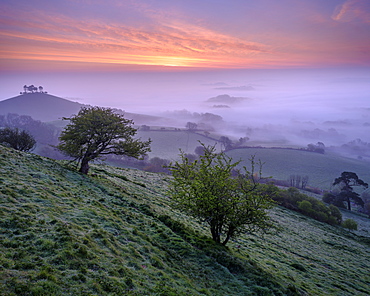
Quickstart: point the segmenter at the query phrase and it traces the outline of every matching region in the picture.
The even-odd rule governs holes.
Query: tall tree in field
[[[117,114],[110,108],[93,107],[85,108],[80,109],[78,114],[68,118],[63,118],[71,121],[62,132],[59,138],[60,143],[57,147],[60,151],[76,160],[80,163],[80,167],[79,171],[84,174],[88,174],[89,168],[89,162],[103,156],[108,154],[125,155],[136,158],[143,156],[150,151],[150,146],[151,140],[145,141],[144,142],[139,139],[134,139],[137,129],[132,127],[133,121],[127,119],[122,115]]]
[[[348,210],[351,210],[351,201],[363,207],[364,203],[359,194],[354,191],[353,188],[355,186],[360,186],[366,188],[368,188],[368,184],[366,183],[358,177],[356,173],[350,172],[342,172],[341,176],[335,179],[335,180],[332,185],[339,185],[341,190],[339,194],[335,197],[339,201],[347,202],[348,208]]]
[[[267,229],[271,225],[266,210],[272,207],[274,203],[271,198],[276,188],[255,183],[252,173],[245,171],[245,175],[240,173],[235,177],[232,176],[232,172],[239,162],[233,162],[232,159],[223,153],[217,154],[214,146],[204,148],[204,154],[200,155],[200,159],[190,163],[183,152],[181,155],[181,161],[171,163],[170,167],[173,177],[169,192],[174,203],[175,207],[209,225],[213,240],[224,245],[226,245],[230,238],[235,237],[242,232],[248,231],[250,232]],[[254,167],[254,162],[252,159],[252,167]]]

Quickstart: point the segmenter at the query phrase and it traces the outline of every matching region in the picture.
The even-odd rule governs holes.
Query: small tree
[[[245,175],[239,173],[236,177],[232,177],[232,171],[240,162],[232,162],[232,159],[223,153],[217,154],[214,146],[204,148],[204,154],[200,155],[200,159],[193,162],[188,160],[183,152],[181,154],[181,161],[171,163],[170,167],[173,177],[169,192],[176,207],[197,219],[208,224],[214,241],[226,245],[230,238],[234,237],[242,232],[247,230],[251,232],[258,230],[264,230],[271,226],[266,210],[272,207],[274,203],[271,197],[275,187],[258,184],[253,179],[253,168],[251,174],[245,170]],[[252,159],[252,169],[254,166],[254,160]]]
[[[359,194],[353,191],[353,187],[356,186],[361,186],[365,188],[368,188],[368,184],[366,183],[358,177],[356,173],[350,172],[342,172],[341,176],[335,179],[333,183],[334,186],[339,184],[341,192],[335,197],[339,201],[347,202],[348,208],[348,210],[351,210],[351,201],[352,201],[359,205],[363,207],[364,203],[362,199],[360,198]]]
[[[228,150],[232,148],[232,141],[226,136],[221,136],[219,140],[222,145],[224,148],[224,150]]]
[[[27,132],[23,130],[21,131],[17,128],[10,128],[8,127],[4,129],[0,129],[0,144],[10,147],[14,149],[27,152],[31,151],[35,148],[36,142],[33,136]]]
[[[197,129],[198,125],[196,123],[192,122],[187,122],[186,124],[186,128],[190,131],[195,131]]]
[[[137,158],[144,155],[150,151],[150,146],[151,140],[143,142],[139,139],[132,138],[138,130],[132,127],[133,121],[124,118],[124,116],[115,113],[109,108],[94,107],[84,108],[79,111],[78,115],[75,115],[70,118],[63,118],[66,120],[70,120],[70,122],[62,132],[60,138],[60,143],[57,147],[60,151],[81,163],[80,172],[87,175],[89,168],[89,162],[93,160],[108,154],[125,155]]]

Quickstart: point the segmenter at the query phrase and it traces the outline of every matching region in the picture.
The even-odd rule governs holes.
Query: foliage
[[[337,207],[345,209],[345,206],[343,200],[338,199],[336,194],[335,194],[331,192],[325,192],[322,198],[323,202],[333,205]]]
[[[325,145],[321,142],[317,142],[317,144],[308,144],[307,149],[309,151],[310,151],[323,154],[325,153]]]
[[[157,157],[155,157],[150,159],[148,164],[142,169],[145,171],[150,172],[154,172],[169,173],[169,171],[167,167],[169,165],[170,161],[166,159],[164,159]]]
[[[108,154],[125,155],[137,158],[145,154],[150,151],[150,146],[151,140],[143,142],[139,139],[133,138],[137,131],[132,125],[132,120],[125,119],[123,115],[116,114],[111,108],[92,107],[87,108],[83,107],[77,115],[65,119],[70,120],[70,122],[63,131],[59,139],[61,141],[57,148],[67,155],[72,157],[76,160],[81,161],[80,172],[87,175],[89,168],[89,162],[102,156]]]
[[[34,120],[31,116],[25,115],[20,115],[12,113],[9,113],[5,115],[0,115],[0,127],[18,128],[22,130],[27,130],[27,132],[31,134],[38,143],[43,144],[53,144],[51,145],[57,144],[58,140],[59,129],[51,124],[45,123],[38,120]]]
[[[279,194],[276,195],[274,199],[281,205],[289,209],[294,210],[300,212],[305,215],[315,219],[319,221],[327,223],[333,225],[338,225],[342,222],[342,217],[341,213],[338,208],[333,205],[327,206],[322,202],[315,198],[302,193],[297,189],[292,187],[287,190],[279,190]]]
[[[348,229],[351,230],[357,230],[358,226],[357,222],[352,219],[347,219],[343,221],[342,225],[343,227]]]
[[[359,178],[356,173],[350,172],[342,172],[341,176],[335,179],[333,183],[334,186],[337,185],[340,187],[340,193],[335,196],[335,202],[339,203],[342,202],[346,202],[349,210],[351,210],[351,201],[363,207],[364,203],[359,194],[353,190],[353,186],[360,186],[368,189],[368,184]]]
[[[36,142],[32,135],[30,135],[27,131],[23,130],[21,131],[17,128],[10,128],[8,127],[4,129],[0,129],[0,144],[7,146],[20,151],[24,151],[28,152],[33,150],[35,148]]]
[[[221,136],[219,140],[219,141],[224,148],[224,150],[228,150],[232,148],[232,144],[233,144],[231,140],[227,137],[225,136]]]
[[[23,90],[24,88],[24,92],[21,92],[21,94],[32,93],[37,93],[39,90],[39,93],[48,93],[46,92],[45,92],[43,87],[42,86],[36,87],[33,85],[29,85],[31,86],[24,85]]]
[[[174,203],[177,208],[198,219],[208,224],[214,241],[226,245],[230,238],[235,237],[245,231],[253,232],[257,230],[265,230],[271,226],[266,210],[273,206],[273,202],[271,196],[274,190],[265,186],[256,183],[252,174],[245,170],[245,175],[239,173],[236,178],[232,177],[232,171],[239,162],[234,162],[222,152],[217,154],[214,146],[209,146],[204,148],[204,155],[200,155],[200,159],[191,163],[184,153],[181,153],[181,160],[171,164],[170,169],[174,178],[170,187],[170,194]],[[254,166],[253,158],[252,162]]]
[[[196,123],[192,122],[187,122],[185,127],[190,131],[195,131],[197,129],[198,125]]]

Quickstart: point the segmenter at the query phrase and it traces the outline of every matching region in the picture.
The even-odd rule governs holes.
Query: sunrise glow
[[[79,4],[73,1],[67,1],[56,9],[51,5],[29,5],[27,1],[5,1],[1,2],[0,59],[8,68],[12,66],[9,60],[20,61],[80,62],[84,63],[103,64],[214,68],[268,68],[338,66],[362,66],[370,64],[368,35],[370,20],[370,6],[367,0],[345,0],[330,4],[322,1],[281,1],[278,6],[275,1],[264,0],[250,8],[246,1],[238,1],[229,7],[226,2],[222,5],[201,5],[196,9],[198,2],[185,2],[180,6],[169,4],[167,11],[152,5],[150,1],[136,1],[124,4],[111,1],[103,3],[110,9],[102,10],[100,2]]]

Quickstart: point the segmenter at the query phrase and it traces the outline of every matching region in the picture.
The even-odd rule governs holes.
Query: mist
[[[235,138],[248,136],[250,143],[262,143],[273,146],[306,146],[310,143],[322,142],[327,146],[339,146],[356,139],[360,139],[365,142],[370,142],[369,126],[370,122],[370,70],[360,69],[252,70],[174,71],[160,72],[107,72],[42,74],[3,75],[0,86],[2,99],[16,96],[22,89],[24,84],[42,85],[48,93],[85,104],[123,109],[127,112],[169,117],[175,127],[185,127],[186,122],[198,119],[193,114],[211,113],[222,117],[222,124],[209,122],[217,132]]]

